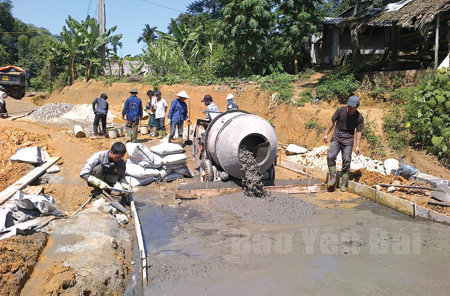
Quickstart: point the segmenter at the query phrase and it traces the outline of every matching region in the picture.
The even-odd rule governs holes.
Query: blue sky
[[[144,45],[142,41],[138,45],[137,40],[142,33],[142,30],[147,23],[152,27],[156,26],[161,31],[166,32],[171,18],[175,18],[182,12],[186,12],[186,6],[195,1],[193,0],[111,0],[105,0],[106,14],[106,28],[108,29],[116,25],[117,29],[114,34],[122,34],[122,40],[123,46],[118,53],[122,57],[128,54],[135,55],[140,54]],[[69,15],[78,21],[84,20],[88,14],[97,19],[97,0],[13,0],[13,16],[25,23],[48,29],[53,34],[57,34],[61,33],[66,20]],[[90,9],[88,10],[90,1],[91,2]]]

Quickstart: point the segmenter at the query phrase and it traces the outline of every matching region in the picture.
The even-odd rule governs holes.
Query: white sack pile
[[[392,159],[388,159],[385,161],[375,160],[368,157],[364,157],[362,154],[358,156],[354,153],[352,153],[352,159],[350,169],[355,170],[361,169],[363,168],[369,171],[373,171],[378,172],[382,174],[390,174],[393,169],[394,171],[399,168],[399,164],[398,160]],[[306,153],[287,157],[288,160],[299,163],[303,165],[315,168],[325,172],[328,171],[327,160],[328,146],[321,146],[317,148],[314,148]],[[336,163],[338,170],[342,167],[342,157],[341,153],[339,153],[336,160]]]
[[[182,153],[183,149],[180,145],[169,143],[161,144],[153,147],[149,150],[145,145],[134,143],[127,143],[126,146],[130,159],[127,160],[126,169],[127,180],[131,186],[146,186],[154,181],[159,182],[160,180],[171,181],[179,178],[188,177],[192,177],[193,173],[187,168],[186,163],[187,157]]]

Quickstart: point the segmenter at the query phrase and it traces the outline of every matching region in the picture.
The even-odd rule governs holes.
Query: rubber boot
[[[166,136],[166,130],[162,130],[162,138],[165,138]]]
[[[169,134],[168,141],[168,143],[171,143],[172,138]]]
[[[154,137],[158,136],[157,135],[157,130],[156,126],[155,126],[151,128],[153,138]]]
[[[162,130],[158,130],[157,132],[158,134],[157,135],[159,139],[162,138]]]
[[[134,144],[136,141],[137,137],[137,133],[133,131],[131,131],[131,140]]]
[[[132,131],[131,130],[127,130],[126,132],[127,138],[127,142],[132,141]]]
[[[327,184],[327,186],[331,186],[329,187],[335,186],[336,180],[336,166],[332,167],[329,167],[329,172],[330,178]]]
[[[343,192],[347,192],[348,190],[348,186],[349,174],[347,173],[345,174],[343,174],[342,178],[342,182],[340,186],[340,190]]]

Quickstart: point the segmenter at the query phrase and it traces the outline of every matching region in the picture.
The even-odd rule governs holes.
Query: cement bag
[[[183,163],[175,164],[171,164],[163,165],[162,168],[167,171],[171,171],[181,168],[186,167],[186,165],[183,161]]]
[[[194,174],[187,166],[186,166],[173,170],[173,172],[184,176],[185,177],[191,178],[195,175]]]
[[[147,168],[159,169],[162,165],[162,158],[156,154],[153,154],[154,158],[154,162],[152,163],[150,163],[146,161],[135,162],[131,159],[128,159],[127,162],[135,163],[136,164],[142,167]]]
[[[385,170],[388,175],[392,173],[393,174],[399,167],[399,161],[395,159],[388,159],[384,161],[384,166]]]
[[[161,156],[163,156],[173,154],[178,154],[183,152],[184,151],[182,147],[180,145],[173,143],[165,143],[154,146],[153,146],[150,148],[151,152],[155,153]]]
[[[171,173],[167,175],[161,180],[168,182],[175,181],[173,180],[184,178],[184,176],[180,174],[175,173]]]
[[[32,164],[39,164],[43,162],[43,155],[42,150],[40,146],[35,147],[19,148],[16,154],[10,157],[10,162],[24,162]]]
[[[32,210],[37,210],[44,215],[65,215],[54,206],[54,200],[51,196],[43,194],[39,195],[29,195],[25,194],[19,190],[18,190],[13,197],[12,200],[17,206],[17,207],[21,209]]]
[[[187,159],[187,156],[184,154],[172,154],[170,155],[165,156],[161,159],[163,160],[163,165],[173,165],[178,164],[185,163]]]
[[[154,163],[154,154],[145,146],[141,144],[137,143],[132,143],[130,142],[126,144],[127,151],[130,157],[134,163],[145,162],[152,164]]]
[[[126,166],[126,170],[125,174],[136,178],[140,178],[151,177],[149,176],[155,177],[160,176],[160,174],[159,170],[150,168],[145,168],[131,162],[127,162]]]
[[[126,178],[127,182],[133,187],[140,186],[145,186],[153,182],[156,178],[151,176],[149,177],[141,178],[137,178],[129,176],[127,177]]]
[[[160,173],[160,177],[163,178],[172,172],[171,170],[160,169],[159,171]]]

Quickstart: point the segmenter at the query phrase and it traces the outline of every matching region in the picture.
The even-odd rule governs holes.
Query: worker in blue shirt
[[[170,143],[173,138],[175,133],[175,130],[178,126],[178,138],[183,138],[183,124],[186,119],[190,124],[190,121],[187,115],[188,111],[187,109],[187,105],[185,101],[190,98],[184,90],[177,94],[178,99],[172,100],[170,108],[168,114],[168,124],[170,124],[170,133],[168,141]]]
[[[131,96],[126,100],[122,113],[122,118],[125,119],[126,114],[126,124],[125,128],[127,131],[127,136],[130,141],[135,142],[137,137],[137,133],[139,126],[140,120],[142,119],[143,113],[142,103],[140,99],[136,96],[138,93],[135,87],[130,92]]]

